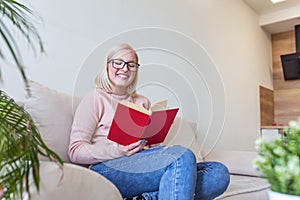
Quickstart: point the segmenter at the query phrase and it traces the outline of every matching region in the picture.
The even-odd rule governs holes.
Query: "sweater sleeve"
[[[68,151],[70,159],[72,162],[80,164],[94,164],[108,160],[120,157],[122,156],[118,149],[118,144],[107,139],[106,135],[97,134],[96,136],[96,131],[103,116],[105,109],[103,104],[99,99],[95,98],[97,92],[92,92],[85,97],[77,107],[72,126],[70,137],[69,151]],[[95,143],[95,137],[97,138]]]

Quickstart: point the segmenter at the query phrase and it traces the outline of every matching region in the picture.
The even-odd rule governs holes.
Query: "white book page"
[[[156,111],[165,110],[167,107],[167,100],[160,100],[155,102],[151,105],[150,111],[151,110],[152,111]]]

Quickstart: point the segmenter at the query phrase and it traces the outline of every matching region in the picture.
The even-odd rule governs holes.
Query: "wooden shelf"
[[[283,126],[285,125],[280,126],[276,125],[276,126],[269,125],[271,126],[261,126],[261,129],[281,129],[289,127],[287,126]]]

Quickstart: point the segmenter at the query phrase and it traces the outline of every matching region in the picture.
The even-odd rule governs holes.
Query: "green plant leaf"
[[[21,74],[23,79],[26,86],[28,85],[26,75],[24,71],[24,66],[18,44],[15,40],[14,34],[15,32],[10,29],[14,29],[21,34],[26,41],[27,41],[34,52],[36,52],[35,47],[38,45],[40,52],[44,52],[43,44],[39,33],[32,22],[33,21],[38,19],[37,15],[30,9],[23,4],[13,0],[0,0],[0,14],[2,14],[0,20],[0,39],[2,38],[3,41],[8,50],[8,54],[12,57],[13,61],[18,68]],[[0,58],[4,59],[8,57],[4,53],[3,47],[0,47]]]
[[[278,192],[283,193],[300,196],[300,136],[300,121],[292,124],[295,126],[285,129],[285,136],[270,142],[259,140],[257,142],[257,149],[259,155],[255,161],[255,165],[262,174],[263,177],[267,178],[267,179],[271,186],[271,190]]]
[[[7,96],[4,92],[0,90],[0,133],[1,137],[0,146],[0,186],[4,191],[3,198],[8,199],[21,199],[26,192],[30,197],[30,181],[33,181],[35,186],[39,189],[39,163],[38,154],[42,153],[45,156],[50,160],[58,162],[59,164],[63,164],[63,163],[59,156],[49,149],[43,141],[40,134],[31,117],[24,109],[16,104],[14,100]]]

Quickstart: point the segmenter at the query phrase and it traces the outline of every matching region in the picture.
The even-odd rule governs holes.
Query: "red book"
[[[154,104],[149,111],[137,105],[130,102],[120,102],[117,106],[108,136],[108,140],[109,139],[123,145],[128,145],[143,139],[147,140],[149,144],[154,144],[163,142],[170,128],[179,109],[179,108],[165,109],[167,101],[163,100]]]

